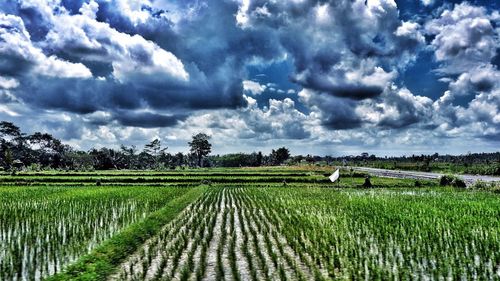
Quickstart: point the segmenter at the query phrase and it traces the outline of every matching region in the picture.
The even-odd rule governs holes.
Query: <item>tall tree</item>
[[[207,135],[203,133],[198,133],[192,137],[192,141],[188,143],[190,147],[190,152],[196,156],[198,162],[198,166],[201,167],[202,165],[202,161],[203,157],[207,156],[211,151],[212,146],[209,142],[210,136]]]
[[[263,163],[263,156],[261,151],[260,151],[257,153],[256,166],[261,166]]]
[[[151,143],[145,145],[144,152],[145,152],[153,157],[154,165],[155,169],[159,167],[159,161],[161,154],[163,154],[167,147],[163,148],[161,146],[161,141],[158,139],[154,139],[154,140],[150,142]]]

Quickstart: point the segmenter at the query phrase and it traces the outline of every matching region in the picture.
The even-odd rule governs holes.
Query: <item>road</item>
[[[396,178],[426,179],[438,179],[444,175],[439,173],[423,172],[414,171],[392,170],[363,167],[346,167],[351,168],[356,171],[366,172],[372,175],[381,177]],[[486,182],[500,182],[500,177],[493,176],[473,175],[457,175],[465,181],[468,186],[479,180]]]

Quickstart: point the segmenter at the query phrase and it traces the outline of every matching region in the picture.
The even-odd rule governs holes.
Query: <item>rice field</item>
[[[0,280],[18,280],[39,279],[60,272],[62,268],[87,253],[125,227],[144,218],[151,212],[159,208],[169,200],[184,193],[187,189],[175,188],[162,188],[108,187],[72,188],[50,187],[0,187]]]
[[[496,193],[441,188],[434,182],[421,182],[417,188],[413,180],[372,178],[375,189],[360,189],[364,179],[360,177],[343,177],[341,183],[333,185],[325,181],[325,170],[276,169],[241,169],[152,172],[116,172],[76,174],[52,173],[26,174],[0,177],[4,185],[0,190],[0,280],[68,280],[332,280],[336,279],[349,280],[500,280],[500,195]],[[75,186],[76,179],[88,179]]]

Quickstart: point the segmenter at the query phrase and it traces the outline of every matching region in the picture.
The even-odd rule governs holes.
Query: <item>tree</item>
[[[99,170],[103,170],[116,169],[116,165],[115,165],[117,157],[117,153],[112,149],[109,149],[104,147],[98,150],[94,148],[89,151],[88,154],[92,156],[94,169]]]
[[[65,148],[61,141],[49,134],[45,133],[36,132],[26,138],[31,145],[32,151],[28,154],[36,159],[31,159],[26,164],[35,162],[43,166],[51,166],[55,169],[61,165],[61,161]]]
[[[159,168],[159,161],[160,157],[164,152],[167,148],[168,147],[162,148],[161,145],[161,141],[158,139],[154,139],[154,140],[150,142],[151,143],[145,145],[144,152],[145,152],[153,157],[154,166],[156,169]]]
[[[183,158],[185,158],[182,152],[178,152],[173,158],[173,165],[176,166],[180,166],[184,165],[185,159]]]
[[[263,156],[261,151],[260,150],[257,154],[256,161],[256,166],[262,166],[263,162]]]
[[[305,158],[306,159],[306,163],[307,161],[309,165],[310,164],[314,163],[314,161],[315,161],[313,156],[309,154],[307,154]]]
[[[199,168],[200,167],[202,167],[202,158],[206,156],[211,152],[211,148],[212,146],[209,142],[210,136],[207,135],[203,133],[198,133],[192,137],[192,141],[188,143],[190,147],[190,152],[196,156]]]
[[[15,126],[13,123],[4,121],[1,121],[0,124],[0,138],[2,138],[5,136],[10,136],[15,139],[21,136],[21,132],[19,127]]]
[[[122,144],[120,147],[121,154],[123,155],[124,161],[127,169],[131,169],[136,168],[136,154],[137,150],[134,144],[130,147],[128,147]]]
[[[4,153],[5,162],[6,166],[6,168],[10,169],[12,166],[13,161],[12,150],[11,152],[10,148],[7,148]]]
[[[0,121],[0,139],[10,150],[11,155],[14,160],[23,160],[22,162],[24,163],[30,155],[30,152],[26,145],[26,139],[25,134],[22,133],[19,127],[10,122],[4,121]]]
[[[276,150],[272,150],[271,157],[273,160],[274,164],[280,165],[281,164],[290,157],[290,153],[288,149],[284,147],[281,147]]]

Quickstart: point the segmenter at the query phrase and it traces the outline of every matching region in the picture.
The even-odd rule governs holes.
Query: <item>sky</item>
[[[0,3],[0,120],[15,122],[25,133],[47,132],[78,149],[135,145],[139,148],[157,137],[170,152],[186,151],[191,136],[200,132],[210,135],[214,154],[260,151],[267,153],[274,148],[285,146],[294,154],[355,155],[365,151],[378,155],[405,155],[425,153],[455,154],[498,151],[500,144],[500,1],[386,0],[177,0],[7,0]]]

